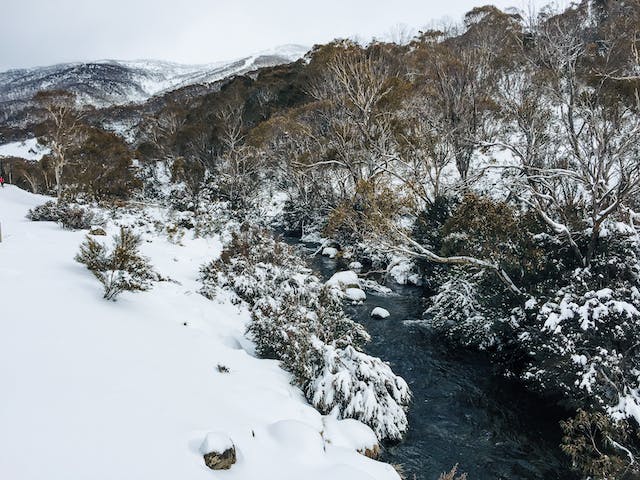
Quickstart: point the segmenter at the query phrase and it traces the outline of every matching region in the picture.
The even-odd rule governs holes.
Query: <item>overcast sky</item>
[[[492,3],[500,7],[515,6],[521,8],[530,3],[522,0],[357,0],[81,0],[0,0],[0,70],[73,61],[107,59],[157,59],[188,63],[207,63],[235,58],[279,45],[293,43],[309,46],[339,37],[357,37],[365,39],[386,34],[396,25],[403,24],[418,28],[445,17],[460,19],[464,13],[475,6]],[[534,0],[534,4],[543,5],[545,0]]]

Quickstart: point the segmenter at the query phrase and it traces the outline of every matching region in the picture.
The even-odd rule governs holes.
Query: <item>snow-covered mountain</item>
[[[292,62],[302,57],[308,49],[299,45],[286,45],[234,60],[202,65],[185,65],[154,60],[132,61],[106,60],[82,63],[68,63],[36,68],[12,70],[0,73],[0,106],[28,101],[37,91],[53,89],[62,89],[74,91],[83,103],[99,106],[104,106],[134,102],[141,102],[154,95],[189,85],[215,82],[230,76],[244,73],[263,67]]]

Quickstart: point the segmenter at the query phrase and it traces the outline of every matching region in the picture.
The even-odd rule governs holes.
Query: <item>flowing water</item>
[[[405,379],[413,392],[413,400],[408,413],[409,431],[404,442],[385,448],[382,460],[403,465],[407,480],[436,480],[441,473],[459,463],[459,471],[468,473],[469,480],[528,479],[572,479],[566,461],[559,447],[561,433],[557,423],[562,413],[524,391],[522,387],[494,374],[488,360],[479,353],[457,350],[446,344],[419,321],[425,308],[421,288],[389,285],[394,294],[380,295],[369,293],[363,305],[347,307],[353,319],[365,325],[373,340],[366,347],[366,352],[390,363],[394,371]],[[316,256],[311,261],[312,266],[325,280],[340,269],[336,260]],[[377,306],[387,309],[392,315],[384,320],[370,318],[370,311]]]

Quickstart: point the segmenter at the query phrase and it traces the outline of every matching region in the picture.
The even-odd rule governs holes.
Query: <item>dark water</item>
[[[411,388],[414,398],[408,414],[409,432],[403,442],[385,449],[382,461],[402,464],[407,479],[436,480],[441,473],[459,463],[459,471],[468,473],[469,480],[528,479],[572,479],[566,461],[558,446],[561,435],[558,422],[562,414],[524,391],[521,387],[495,375],[486,358],[476,352],[458,351],[448,346],[425,326],[413,321],[421,318],[424,308],[421,289],[390,285],[395,294],[382,296],[370,292],[364,305],[347,307],[353,318],[365,325],[372,338],[366,349],[369,354],[379,357],[390,363],[394,371],[405,379]],[[340,269],[335,260],[317,256],[310,260],[313,268],[326,279]],[[370,318],[370,312],[376,305],[388,309],[392,316],[383,320]]]

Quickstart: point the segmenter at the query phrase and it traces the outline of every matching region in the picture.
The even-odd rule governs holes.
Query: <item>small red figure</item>
[[[3,187],[4,187],[4,179],[1,175],[0,177],[0,186]]]

